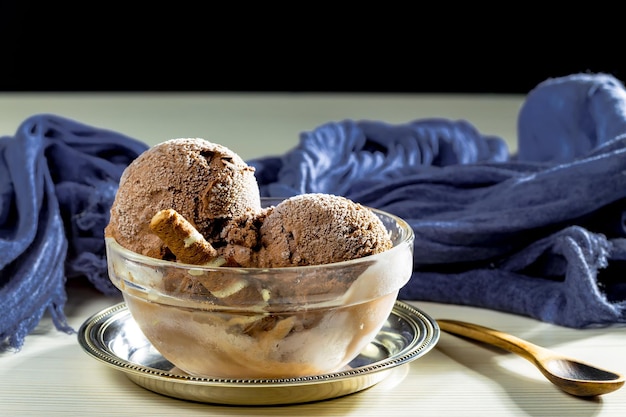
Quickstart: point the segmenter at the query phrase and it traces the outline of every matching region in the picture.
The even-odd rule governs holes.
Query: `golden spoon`
[[[580,361],[560,355],[552,351],[506,333],[489,328],[474,324],[455,320],[439,319],[437,321],[441,330],[456,335],[479,341],[503,349],[521,356],[535,365],[548,380],[564,391],[572,395],[585,397],[596,396],[612,392],[622,387],[625,381],[624,376],[614,372],[598,368]]]

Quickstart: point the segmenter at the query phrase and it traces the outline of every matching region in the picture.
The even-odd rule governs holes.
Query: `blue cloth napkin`
[[[60,330],[72,332],[66,321],[64,310],[67,297],[65,287],[68,277],[87,277],[94,286],[105,294],[119,294],[108,279],[104,251],[104,228],[109,218],[109,210],[115,196],[122,171],[135,158],[148,147],[144,143],[112,131],[96,128],[54,115],[37,115],[24,120],[13,137],[0,137],[0,338],[3,348],[21,348],[25,338],[36,326],[46,310],[50,313],[56,327]]]
[[[394,125],[378,122],[349,120],[326,124],[301,135],[299,144],[285,155],[253,159],[263,196],[288,196],[308,192],[338,193],[361,203],[391,212],[407,220],[415,232],[414,272],[408,284],[401,291],[400,298],[477,306],[530,316],[546,322],[577,328],[626,323],[626,91],[620,82],[608,74],[576,74],[544,81],[528,94],[518,115],[518,155],[510,155],[502,139],[482,135],[467,122],[434,119]]]
[[[483,135],[468,120],[424,119],[402,124],[391,124],[380,121],[333,121],[301,134],[299,143],[284,155],[266,156],[248,162],[255,167],[262,195],[284,197],[307,192],[334,193],[406,218],[415,232],[414,273],[399,295],[404,299],[463,304],[529,316],[546,322],[577,328],[626,323],[626,89],[616,78],[605,74],[575,74],[544,81],[528,94],[518,116],[518,154],[512,155],[501,138]],[[36,115],[24,121],[14,136],[0,137],[0,344],[18,350],[47,310],[59,330],[72,332],[64,317],[67,279],[85,277],[104,294],[118,294],[107,277],[103,233],[122,170],[148,146],[142,142],[109,130],[96,128],[54,115]]]

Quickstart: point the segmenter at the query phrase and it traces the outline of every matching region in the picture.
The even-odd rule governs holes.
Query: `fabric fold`
[[[624,290],[626,279],[622,273],[626,195],[626,91],[618,80],[606,74],[574,74],[567,77],[546,80],[529,93],[520,111],[518,129],[519,154],[510,155],[503,139],[481,135],[466,122],[441,119],[416,121],[400,125],[390,125],[384,122],[346,120],[327,124],[301,135],[299,144],[285,155],[257,159],[249,162],[258,169],[263,196],[279,197],[312,191],[341,194],[361,203],[393,213],[408,221],[416,234],[414,272],[410,282],[401,291],[401,298],[477,306],[525,315],[559,325],[580,328],[626,322]],[[265,161],[275,174],[265,175]]]

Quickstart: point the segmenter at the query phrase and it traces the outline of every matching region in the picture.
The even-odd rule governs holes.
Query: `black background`
[[[571,10],[522,9],[518,3],[505,10],[491,5],[483,10],[463,9],[452,3],[429,9],[409,3],[406,8],[375,7],[358,11],[320,6],[262,5],[253,10],[246,4],[202,3],[200,7],[176,3],[164,5],[153,3],[80,3],[76,4],[52,3],[43,5],[24,0],[3,2],[1,6],[0,92],[80,91],[93,92],[103,91],[332,92],[461,93],[525,94],[545,79],[581,72],[605,72],[626,80],[626,64],[618,11],[590,4],[576,14]]]

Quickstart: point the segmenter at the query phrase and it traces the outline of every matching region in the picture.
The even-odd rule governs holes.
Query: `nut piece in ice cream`
[[[180,138],[169,140],[154,146],[143,153],[128,166],[122,175],[116,197],[111,207],[109,224],[105,227],[105,237],[112,237],[125,248],[140,254],[161,259],[174,258],[159,237],[150,231],[149,225],[153,216],[162,209],[174,209],[184,217],[211,243],[213,238],[219,235],[224,224],[232,218],[256,212],[261,209],[258,184],[254,175],[254,168],[249,166],[235,153],[226,147],[198,138]]]

